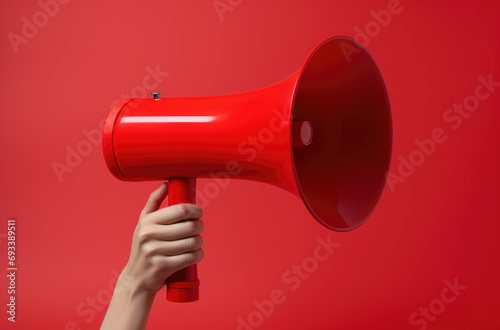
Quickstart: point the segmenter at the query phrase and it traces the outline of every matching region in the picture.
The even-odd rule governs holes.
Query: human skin
[[[204,256],[202,248],[203,240],[200,234],[204,228],[203,222],[199,220],[202,215],[202,210],[199,206],[192,204],[179,204],[159,209],[161,204],[168,194],[168,183],[163,183],[159,188],[152,192],[141,214],[133,235],[130,257],[119,277],[109,306],[100,330],[114,329],[119,330],[130,330],[145,329],[150,311],[156,294],[165,284],[167,278],[175,272],[188,266],[198,263]]]

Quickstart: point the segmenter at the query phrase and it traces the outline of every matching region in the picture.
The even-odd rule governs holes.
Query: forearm
[[[138,285],[126,279],[123,274],[118,279],[107,313],[101,326],[101,330],[134,330],[145,329],[150,311],[154,300],[155,293],[149,290],[145,290],[138,287]]]

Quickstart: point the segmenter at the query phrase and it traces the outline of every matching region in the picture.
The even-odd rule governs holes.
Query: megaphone
[[[169,205],[180,203],[195,203],[196,178],[209,178],[221,172],[233,178],[254,180],[278,186],[300,197],[307,209],[319,223],[331,230],[346,231],[358,227],[371,215],[383,192],[390,163],[392,144],[392,122],[389,100],[382,76],[370,54],[361,44],[347,37],[334,37],[321,42],[310,54],[300,69],[285,79],[268,87],[240,94],[214,97],[162,98],[157,92],[150,98],[131,98],[122,100],[113,107],[105,122],[103,133],[103,150],[106,163],[113,176],[125,181],[143,181],[150,180],[169,181]],[[196,264],[173,274],[167,281],[167,299],[176,303],[199,300],[199,283]]]

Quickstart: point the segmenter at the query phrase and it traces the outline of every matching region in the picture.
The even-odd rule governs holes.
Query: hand
[[[129,260],[121,275],[124,280],[142,289],[151,291],[155,293],[162,288],[167,278],[176,271],[199,262],[204,255],[202,248],[203,240],[199,234],[204,230],[204,223],[198,219],[202,217],[202,210],[199,206],[192,204],[179,204],[160,209],[160,205],[167,195],[168,185],[165,183],[152,193],[145,207],[141,213],[139,221],[133,235],[132,248]]]
[[[145,329],[150,310],[156,294],[163,286],[170,275],[183,268],[199,262],[203,257],[202,238],[199,234],[203,231],[204,226],[202,221],[198,220],[202,215],[202,210],[199,206],[191,204],[179,204],[160,209],[160,205],[167,195],[169,185],[165,183],[152,193],[145,207],[142,211],[133,236],[131,253],[127,264],[119,277],[107,312],[101,326],[101,330],[116,329],[128,329],[132,330]]]

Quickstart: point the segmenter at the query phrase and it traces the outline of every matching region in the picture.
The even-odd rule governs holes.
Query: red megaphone
[[[156,92],[151,99],[124,99],[114,106],[106,120],[103,135],[103,150],[107,165],[115,177],[124,181],[169,180],[169,205],[186,202],[195,203],[195,182],[197,178],[208,178],[221,171],[233,178],[255,180],[279,186],[299,196],[314,218],[329,229],[344,231],[355,228],[364,222],[373,211],[383,191],[390,163],[392,143],[392,123],[388,95],[381,75],[373,59],[364,47],[352,39],[345,37],[335,37],[322,42],[311,53],[300,69],[282,81],[266,88],[240,94],[214,97],[160,98]],[[167,300],[181,302],[197,300],[199,283],[195,264],[172,275],[167,282]]]

